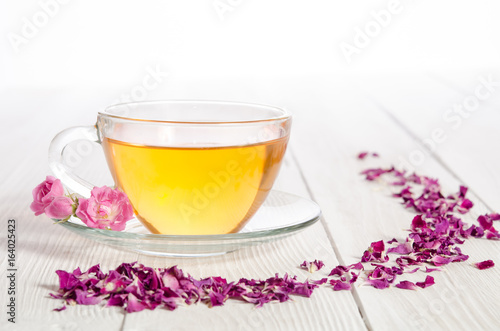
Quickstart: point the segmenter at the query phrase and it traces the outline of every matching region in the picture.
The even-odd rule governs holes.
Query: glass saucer
[[[279,191],[271,191],[263,205],[244,228],[240,232],[236,233],[213,235],[168,235],[152,234],[136,219],[129,221],[125,230],[121,232],[90,228],[85,225],[77,218],[72,218],[67,222],[60,224],[66,228],[82,236],[104,244],[127,250],[149,255],[164,256],[184,256],[189,257],[210,256],[223,254],[243,248],[281,239],[293,234],[317,222],[321,213],[319,206],[311,200]]]

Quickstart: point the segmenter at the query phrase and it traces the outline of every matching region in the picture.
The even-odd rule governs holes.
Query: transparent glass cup
[[[107,162],[116,186],[127,194],[137,217],[150,232],[158,234],[189,235],[221,234],[238,232],[252,217],[267,197],[278,174],[288,141],[291,127],[291,116],[281,109],[263,105],[229,102],[203,101],[154,101],[114,105],[98,114],[96,126],[69,128],[58,134],[51,143],[49,154],[49,165],[56,176],[72,191],[86,197],[90,196],[90,191],[94,186],[77,175],[63,162],[65,147],[73,141],[85,139],[102,145]]]

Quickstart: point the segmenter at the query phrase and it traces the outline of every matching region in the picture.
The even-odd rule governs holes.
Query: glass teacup
[[[281,109],[262,105],[228,102],[202,101],[155,101],[114,105],[98,114],[96,127],[77,127],[64,130],[55,137],[49,150],[49,163],[54,173],[72,191],[88,197],[93,186],[75,174],[63,163],[64,149],[73,140],[87,139],[101,144],[116,186],[126,193],[134,209],[136,216],[149,231],[159,234],[190,235],[220,234],[238,232],[252,217],[264,201],[277,177],[288,142],[291,125],[291,116]]]

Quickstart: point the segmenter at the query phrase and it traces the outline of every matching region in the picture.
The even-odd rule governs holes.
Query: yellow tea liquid
[[[287,138],[251,145],[231,147],[207,147],[197,148],[157,147],[132,144],[105,138],[103,144],[107,161],[117,186],[127,194],[137,216],[152,233],[183,235],[221,234],[239,231],[260,206],[267,196],[278,173],[287,143]]]

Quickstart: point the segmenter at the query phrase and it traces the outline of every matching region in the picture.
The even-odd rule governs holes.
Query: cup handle
[[[75,174],[72,169],[65,164],[64,163],[65,150],[69,143],[78,140],[86,140],[100,144],[101,144],[97,130],[97,128],[93,126],[86,126],[84,127],[74,127],[66,129],[57,134],[52,141],[49,147],[49,154],[48,158],[49,162],[49,166],[56,177],[60,179],[63,184],[72,191],[85,197],[90,197],[90,193],[94,185]]]

